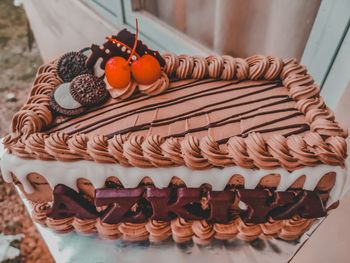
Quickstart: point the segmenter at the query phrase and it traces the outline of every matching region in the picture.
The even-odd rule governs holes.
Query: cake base
[[[71,217],[63,219],[54,219],[46,217],[46,213],[49,206],[47,203],[31,203],[32,207],[31,215],[34,221],[59,233],[68,233],[74,231],[82,235],[97,235],[103,239],[114,240],[121,239],[127,241],[136,242],[148,240],[153,243],[162,242],[169,239],[173,239],[177,243],[193,242],[200,245],[204,245],[210,243],[213,239],[224,240],[233,240],[236,238],[245,241],[252,241],[258,238],[265,240],[276,238],[288,241],[297,239],[308,230],[316,219],[304,219],[297,216],[287,220],[278,220],[262,224],[247,224],[238,218],[227,224],[209,223],[205,220],[195,220],[191,221],[180,218],[176,218],[170,222],[166,222],[151,220],[145,223],[131,223],[109,224],[104,223],[99,219],[93,219],[83,220],[75,217]]]
[[[315,229],[322,223],[323,219],[317,219],[311,225],[309,229],[298,240],[292,241],[285,241],[279,238],[275,238],[268,240],[257,239],[249,242],[243,241],[237,238],[230,240],[220,240],[213,238],[211,242],[207,245],[195,245],[192,240],[184,243],[176,243],[170,238],[162,242],[155,243],[148,241],[135,242],[123,241],[122,239],[114,240],[109,240],[103,239],[97,234],[86,236],[79,234],[74,230],[66,234],[59,234],[49,228],[36,223],[35,224],[54,258],[58,261],[63,257],[70,262],[113,262],[117,258],[122,262],[135,261],[135,254],[138,258],[142,258],[144,262],[164,262],[165,260],[170,263],[182,261],[185,257],[192,261],[205,263],[218,262],[230,262],[233,260],[245,262],[248,258],[257,262],[289,262],[313,233]],[[23,201],[29,213],[31,209],[30,203],[22,196]]]

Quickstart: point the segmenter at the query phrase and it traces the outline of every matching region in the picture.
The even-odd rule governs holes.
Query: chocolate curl
[[[62,184],[58,184],[60,185],[55,186],[53,193],[53,203],[52,208],[48,212],[46,216],[55,219],[61,219],[74,216],[80,219],[97,219],[98,214],[94,206],[75,191],[72,189]]]
[[[280,210],[276,210],[271,213],[271,217],[275,220],[289,219],[296,214],[299,214],[303,218],[311,219],[312,218],[317,218],[322,217],[327,215],[327,212],[319,195],[313,191],[302,190],[295,197],[293,201],[289,202],[290,203],[286,205]],[[280,194],[283,193],[289,193],[287,192],[276,192]]]
[[[205,213],[203,209],[201,209],[200,203],[202,195],[202,190],[199,188],[180,188],[176,190],[177,199],[176,199],[175,203],[171,203],[171,190],[168,188],[160,189],[152,187],[147,187],[146,198],[151,204],[153,212],[151,218],[151,219],[163,221],[169,221],[176,216],[184,218],[188,220],[194,220],[203,219]]]
[[[237,192],[240,201],[244,202],[248,207],[247,211],[243,212],[241,215],[242,220],[246,223],[255,223],[255,224],[267,222],[269,214],[272,210],[284,204],[293,202],[295,195],[293,192],[284,192],[277,196],[273,196],[273,195],[269,190],[259,189],[238,189]]]
[[[131,209],[134,205],[138,205],[141,198],[145,190],[144,188],[138,187],[140,188],[124,189],[114,189],[106,188],[96,189],[95,194],[95,206],[103,206],[108,205],[108,208],[102,213],[101,220],[103,223],[112,224],[116,224],[122,222],[127,222],[140,223],[146,221],[146,217],[143,212],[138,206],[135,211],[131,211]]]
[[[208,219],[209,220],[218,223],[225,223],[229,222],[231,218],[230,217],[229,212],[231,207],[234,202],[235,196],[235,192],[231,191],[209,191],[208,194],[208,200],[210,207],[210,215]]]

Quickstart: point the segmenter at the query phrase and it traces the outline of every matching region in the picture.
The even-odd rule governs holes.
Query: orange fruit
[[[105,75],[108,82],[113,88],[117,89],[121,89],[125,87],[129,84],[131,76],[130,73],[130,67],[126,59],[125,58],[116,56],[117,57],[113,57],[108,60],[105,66]]]
[[[158,61],[155,57],[146,54],[141,57],[132,63],[131,67],[131,71],[133,76],[137,83],[145,85],[151,84],[152,83],[159,79],[161,75],[161,69],[160,65]]]

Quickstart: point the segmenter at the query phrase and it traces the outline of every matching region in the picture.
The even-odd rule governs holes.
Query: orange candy
[[[159,63],[157,59],[150,55],[146,54],[132,63],[131,67],[131,71],[133,76],[137,83],[144,85],[152,84],[154,82],[161,77],[161,68]]]
[[[130,67],[126,59],[125,58],[116,56],[117,57],[113,57],[108,60],[105,66],[105,74],[108,82],[112,87],[116,89],[120,89],[124,88],[129,84],[131,76],[130,75]]]

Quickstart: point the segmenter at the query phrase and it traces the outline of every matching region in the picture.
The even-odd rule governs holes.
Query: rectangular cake
[[[346,141],[347,131],[338,122],[319,94],[321,90],[304,67],[294,59],[282,59],[272,56],[255,55],[244,59],[227,56],[211,56],[205,57],[159,53],[148,48],[136,36],[123,29],[117,36],[110,36],[102,46],[94,45],[77,52],[69,52],[56,60],[39,68],[26,103],[13,117],[10,133],[3,140],[6,151],[0,162],[4,179],[17,185],[32,205],[32,220],[61,233],[76,231],[81,234],[98,234],[101,238],[157,242],[171,238],[178,243],[193,241],[197,244],[208,244],[212,239],[229,240],[236,238],[244,240],[279,238],[286,240],[296,240],[307,230],[316,218],[326,216],[329,210],[337,206],[346,178],[345,162],[347,149]]]

